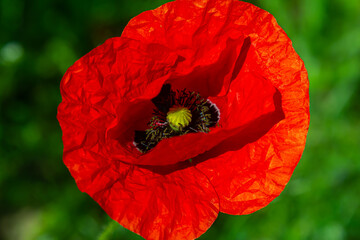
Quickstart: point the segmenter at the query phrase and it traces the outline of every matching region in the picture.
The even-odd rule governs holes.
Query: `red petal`
[[[144,45],[136,41],[125,38],[114,38],[108,40],[102,45],[93,50],[70,67],[64,76],[61,83],[61,92],[63,100],[58,109],[58,118],[63,131],[64,153],[71,149],[82,148],[89,149],[107,158],[112,158],[113,150],[113,145],[108,143],[109,139],[116,141],[117,153],[121,152],[123,157],[137,160],[136,156],[129,154],[128,144],[133,148],[132,142],[135,129],[143,127],[150,118],[152,109],[148,107],[151,103],[150,99],[156,95],[176,64],[178,57],[175,53],[155,44]],[[111,129],[124,119],[121,130],[117,136],[112,136]]]
[[[246,56],[246,49],[242,49],[243,44],[248,45],[244,34],[242,25],[237,26],[229,25],[229,20],[232,21],[232,15],[226,12],[235,5],[233,1],[197,0],[198,1],[181,0],[165,4],[154,10],[145,12],[137,16],[130,21],[123,31],[121,36],[139,40],[144,43],[155,43],[163,46],[176,52],[181,58],[172,77],[169,81],[175,88],[180,89],[186,88],[200,93],[203,97],[223,95],[227,93],[228,83],[233,77],[235,71],[241,68],[241,64],[236,66],[236,60]],[[249,4],[242,7],[245,9],[253,5]]]
[[[141,168],[118,162],[111,162],[92,152],[80,149],[66,153],[65,162],[76,181],[80,190],[86,192],[99,203],[102,208],[115,220],[125,227],[147,239],[193,239],[198,237],[210,227],[218,215],[219,205],[218,197],[212,186],[205,175],[192,166],[177,171],[167,170],[160,172],[156,172],[149,169]]]
[[[245,11],[241,11],[247,3],[238,2],[231,8],[235,18],[241,19],[244,26],[244,32],[251,37],[252,43],[257,48],[250,48],[247,58],[241,71],[248,72],[254,72],[258,75],[270,80],[272,84],[276,87],[281,95],[281,106],[285,119],[274,125],[271,118],[244,134],[252,136],[254,142],[246,144],[240,135],[223,142],[194,161],[199,161],[198,168],[207,175],[214,186],[220,198],[220,211],[231,214],[247,214],[255,211],[265,206],[279,195],[289,180],[302,154],[304,147],[309,124],[309,102],[307,74],[303,63],[292,47],[289,39],[270,14],[258,8],[250,7]],[[278,117],[282,114],[279,112],[272,117]],[[233,91],[242,91],[238,89]]]

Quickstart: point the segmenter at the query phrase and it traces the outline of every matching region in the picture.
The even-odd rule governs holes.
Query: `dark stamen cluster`
[[[144,131],[135,131],[134,145],[143,153],[145,153],[153,148],[163,139],[169,138],[182,135],[189,133],[193,133],[202,132],[207,133],[211,130],[208,128],[215,126],[219,119],[219,113],[215,105],[208,100],[201,97],[200,94],[186,90],[187,89],[172,91],[170,85],[164,85],[159,95],[152,100],[157,109],[154,109],[153,116],[148,124],[149,128]],[[192,115],[192,119],[188,126],[182,127],[178,130],[174,130],[170,125],[167,119],[167,113],[172,106],[179,106],[184,107],[190,110]]]

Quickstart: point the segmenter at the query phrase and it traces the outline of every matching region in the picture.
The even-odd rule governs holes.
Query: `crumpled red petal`
[[[115,220],[128,229],[148,239],[193,239],[198,237],[210,227],[218,215],[219,209],[219,202],[218,197],[207,177],[194,167],[189,167],[165,174],[119,162],[111,162],[92,152],[84,149],[77,149],[66,154],[64,159],[80,190],[87,193]]]
[[[291,41],[277,24],[274,18],[268,13],[255,7],[250,7],[255,14],[249,14],[254,17],[243,22],[249,29],[253,28],[254,33],[249,33],[250,36],[255,35],[252,39],[252,46],[249,50],[248,56],[240,73],[253,72],[271,81],[281,95],[281,108],[269,119],[261,122],[259,126],[265,126],[264,131],[268,130],[266,134],[255,127],[246,134],[253,136],[253,142],[245,145],[240,135],[228,139],[197,159],[199,163],[197,167],[209,177],[220,198],[220,211],[230,214],[249,214],[265,206],[281,193],[291,176],[303,152],[309,125],[309,102],[307,73],[303,62],[293,49]],[[245,14],[233,7],[233,11],[239,18]],[[285,118],[277,123],[273,121],[277,118],[281,119],[283,114]],[[239,6],[244,4],[239,2]]]
[[[63,131],[64,153],[64,163],[68,167],[80,190],[86,192],[98,202],[107,213],[125,227],[149,239],[192,239],[198,237],[209,228],[216,218],[219,210],[219,204],[218,197],[207,177],[193,167],[188,167],[164,174],[122,162],[112,158],[106,143],[106,134],[118,117],[118,104],[122,103],[122,97],[130,95],[135,99],[137,94],[120,87],[128,82],[119,80],[125,72],[131,80],[131,72],[127,69],[120,71],[124,66],[116,66],[117,62],[112,58],[126,57],[126,53],[142,63],[149,61],[148,65],[155,64],[147,71],[162,72],[164,76],[159,75],[159,79],[166,78],[167,69],[176,62],[176,56],[166,51],[162,52],[161,62],[156,62],[159,52],[153,55],[146,50],[146,54],[142,52],[138,42],[127,39],[115,38],[109,40],[76,62],[66,73],[61,84],[63,100],[58,109],[58,118]],[[140,66],[137,71],[143,71],[146,67]],[[117,59],[122,63],[129,63],[129,61]],[[141,74],[132,69],[136,75]]]

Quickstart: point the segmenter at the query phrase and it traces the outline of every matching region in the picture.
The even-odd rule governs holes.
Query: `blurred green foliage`
[[[143,11],[155,8],[167,1],[141,0],[124,1],[116,0],[61,0],[0,0],[0,239],[16,240],[95,239],[142,239],[135,234],[114,223],[90,197],[79,191],[62,161],[61,131],[56,118],[57,106],[60,102],[59,81],[66,70],[76,60],[110,37],[119,36],[130,18]],[[311,123],[305,152],[291,180],[283,193],[266,208],[247,216],[232,216],[221,214],[212,227],[200,239],[314,239],[323,240],[360,239],[360,48],[360,0],[294,0],[250,1],[273,14],[292,40],[295,49],[304,61],[309,73],[311,104]]]

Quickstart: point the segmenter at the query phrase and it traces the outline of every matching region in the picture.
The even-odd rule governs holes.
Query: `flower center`
[[[172,107],[167,114],[167,119],[169,123],[170,127],[176,131],[181,131],[181,129],[188,126],[191,121],[192,115],[190,110],[184,107],[180,107],[178,106],[176,107]]]
[[[156,107],[153,112],[153,116],[148,123],[148,129],[141,131],[135,131],[134,144],[140,152],[145,153],[155,147],[163,139],[184,135],[188,133],[206,133],[210,132],[210,127],[215,127],[220,118],[220,113],[217,107],[210,101],[201,97],[199,93],[188,91],[186,89],[174,91],[172,90],[170,84],[165,84],[158,95],[152,101]]]

